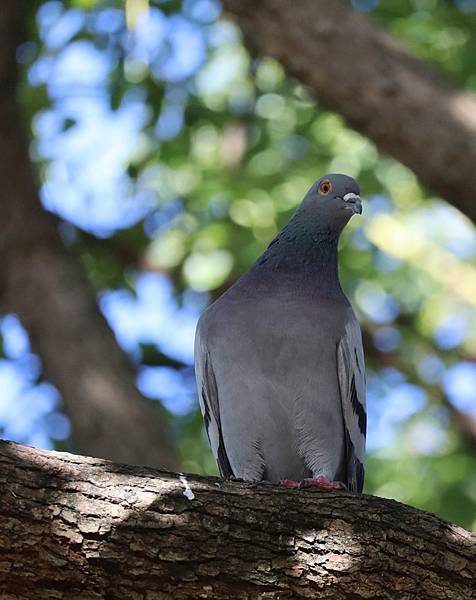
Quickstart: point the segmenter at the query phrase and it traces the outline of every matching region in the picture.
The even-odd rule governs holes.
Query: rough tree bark
[[[94,294],[87,281],[79,262],[63,245],[57,230],[57,220],[41,208],[16,99],[16,74],[15,55],[20,18],[26,3],[16,0],[3,0],[0,12],[0,38],[2,42],[0,53],[0,188],[1,223],[0,250],[0,306],[2,311],[17,313],[28,331],[33,349],[41,358],[45,375],[59,390],[72,425],[72,442],[78,451],[119,461],[171,468],[178,468],[178,460],[167,435],[165,424],[160,422],[159,415],[150,402],[139,394],[134,384],[134,372],[96,305]]]
[[[283,64],[287,72],[312,88],[323,103],[343,115],[351,127],[373,140],[381,150],[393,156],[414,171],[421,181],[476,222],[476,115],[476,102],[472,96],[450,88],[429,71],[428,66],[406,52],[400,43],[378,28],[365,16],[351,9],[349,2],[321,0],[302,0],[296,3],[285,0],[223,0],[224,9],[236,18],[251,46],[260,54],[274,57]]]
[[[435,516],[387,499],[341,492],[299,491],[263,484],[256,485],[168,473],[110,463],[106,461],[67,454],[41,451],[0,441],[0,595],[3,600],[55,599],[115,599],[276,598],[465,600],[476,597],[476,536]]]

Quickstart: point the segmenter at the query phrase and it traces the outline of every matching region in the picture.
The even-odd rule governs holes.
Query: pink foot
[[[307,478],[303,480],[300,487],[306,488],[309,487],[315,487],[321,489],[330,491],[335,490],[345,490],[346,486],[342,482],[336,481],[329,481],[322,475],[315,478]]]
[[[301,487],[301,483],[297,481],[289,479],[284,479],[280,481],[280,484],[287,488],[296,489],[300,488]]]

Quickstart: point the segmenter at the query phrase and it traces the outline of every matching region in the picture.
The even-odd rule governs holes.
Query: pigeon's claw
[[[302,481],[300,487],[305,488],[311,488],[313,487],[321,489],[330,491],[335,490],[347,490],[346,485],[339,481],[328,481],[327,478],[321,475],[315,478],[307,478]]]
[[[298,489],[301,487],[301,483],[298,481],[293,480],[289,479],[284,479],[280,481],[280,484],[287,488],[294,489]]]

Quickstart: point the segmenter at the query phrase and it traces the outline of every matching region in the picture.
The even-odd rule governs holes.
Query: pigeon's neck
[[[343,295],[338,276],[338,250],[339,232],[307,223],[296,214],[280,233],[256,263],[253,270],[256,277],[261,280],[265,286],[292,288],[296,285],[297,291],[303,287],[310,288],[317,293],[329,296]]]

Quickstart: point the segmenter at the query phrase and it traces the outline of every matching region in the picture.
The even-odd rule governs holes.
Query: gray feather
[[[202,348],[200,336],[197,330],[195,354],[196,374],[199,396],[199,401],[202,414],[204,419],[206,432],[214,455],[218,465],[220,472],[223,477],[230,477],[234,475],[227,456],[222,433],[218,400],[218,395],[215,377],[208,353],[206,349]]]
[[[340,393],[344,420],[346,456],[346,483],[349,490],[361,492],[363,487],[364,473],[365,447],[367,421],[366,414],[364,357],[363,352],[360,327],[354,316],[347,323],[344,335],[337,346],[337,361]]]

